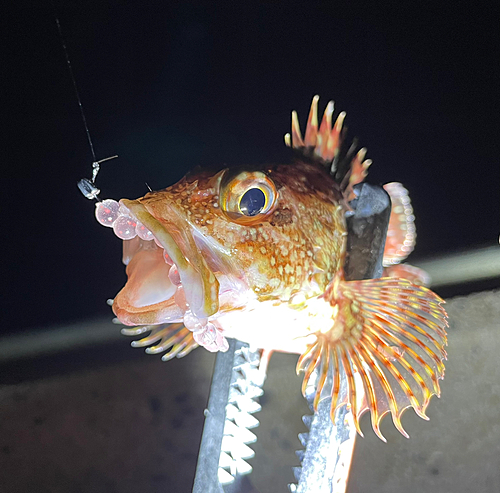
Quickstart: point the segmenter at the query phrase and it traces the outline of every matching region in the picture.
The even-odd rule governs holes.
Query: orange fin
[[[388,277],[403,278],[408,280],[415,284],[427,287],[429,287],[431,283],[431,278],[429,274],[422,269],[406,263],[402,264],[397,264],[388,266],[384,268],[384,277]]]
[[[331,416],[341,405],[348,404],[352,411],[355,425],[360,435],[359,418],[366,410],[371,411],[372,426],[376,434],[385,441],[380,431],[380,422],[384,415],[390,411],[395,426],[404,436],[409,437],[401,425],[401,416],[408,407],[413,407],[420,417],[427,419],[425,411],[433,394],[440,396],[439,379],[444,378],[444,370],[447,318],[445,310],[441,305],[444,301],[427,288],[417,286],[406,280],[389,278],[346,282],[338,276],[329,286],[323,297],[332,306],[333,322],[330,329],[316,332],[317,339],[299,359],[296,369],[305,371],[303,391],[314,373],[317,378],[315,406],[322,398],[332,395]],[[327,372],[333,370],[333,383],[327,385]],[[347,389],[339,383],[343,378],[347,381]]]
[[[413,251],[416,240],[416,227],[415,229],[413,210],[407,190],[400,183],[394,182],[384,185],[383,187],[389,195],[392,202],[392,206],[383,258],[383,265],[388,266],[398,264],[402,261]]]
[[[307,123],[305,136],[303,140],[297,114],[294,110],[292,113],[292,125],[291,134],[285,134],[285,145],[301,151],[305,154],[313,154],[313,156],[320,159],[326,164],[336,156],[339,150],[341,142],[341,134],[343,121],[345,117],[345,112],[339,115],[335,124],[332,129],[332,118],[334,107],[333,100],[327,104],[320,126],[318,128],[318,106],[319,96],[315,95],[313,98]]]
[[[361,148],[353,159],[347,172],[342,182],[341,187],[344,191],[347,201],[354,199],[355,195],[353,189],[354,185],[358,184],[364,181],[364,180],[367,175],[367,171],[372,162],[370,159],[365,160],[364,158],[366,154],[366,148]]]
[[[342,111],[338,116],[334,124],[332,118],[335,104],[331,100],[327,105],[320,124],[318,126],[318,106],[319,96],[315,95],[313,98],[303,140],[297,114],[294,110],[292,116],[291,133],[287,133],[284,137],[286,145],[300,151],[305,156],[316,160],[323,165],[330,168],[330,172],[340,184],[348,201],[354,198],[352,189],[354,185],[363,181],[366,176],[368,168],[371,164],[371,160],[365,160],[366,149],[360,149],[356,155],[349,151],[339,164],[338,162],[344,134],[343,125],[346,114]]]
[[[130,344],[134,347],[142,347],[149,346],[154,343],[158,343],[153,346],[145,348],[148,354],[158,354],[170,350],[162,356],[162,361],[167,361],[175,357],[180,358],[185,356],[198,346],[193,337],[193,333],[187,329],[182,324],[176,323],[174,324],[165,324],[153,326],[142,326],[129,329],[121,329],[122,334],[129,336],[136,336],[144,333],[150,331],[149,335],[139,340],[134,341]]]

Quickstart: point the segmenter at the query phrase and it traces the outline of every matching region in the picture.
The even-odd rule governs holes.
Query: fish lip
[[[182,321],[184,314],[175,302],[172,296],[165,301],[144,307],[135,307],[129,303],[123,302],[119,292],[114,301],[112,307],[114,313],[121,323],[128,326],[149,325],[157,325],[165,323],[174,323]]]
[[[146,204],[141,203],[141,199],[135,200],[121,199],[120,204],[126,208],[132,216],[152,232],[157,242],[166,252],[178,269],[181,280],[181,286],[185,288],[186,301],[190,311],[196,316],[203,318],[207,318],[218,311],[218,282],[216,276],[209,268],[200,250],[196,247],[191,228],[188,222],[178,214],[173,206],[169,206],[169,218],[161,216],[157,219],[153,209]],[[174,296],[155,304],[137,307],[127,302],[125,293],[129,280],[114,300],[113,310],[120,321],[127,325],[140,325],[177,322],[182,320],[185,312],[174,302]],[[210,249],[210,255],[216,256],[218,254]]]

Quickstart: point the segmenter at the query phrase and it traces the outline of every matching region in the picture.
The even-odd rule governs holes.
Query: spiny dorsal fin
[[[352,146],[343,158],[341,150],[345,134],[343,124],[346,113],[341,111],[332,127],[334,104],[331,100],[326,107],[321,122],[318,127],[318,106],[319,96],[315,95],[313,98],[306,127],[305,138],[302,138],[297,112],[292,111],[292,124],[291,133],[287,133],[284,137],[286,145],[301,152],[305,157],[312,158],[330,169],[330,173],[340,185],[348,201],[354,198],[353,186],[363,181],[367,174],[367,170],[372,160],[364,160],[366,149],[362,148],[356,154]]]

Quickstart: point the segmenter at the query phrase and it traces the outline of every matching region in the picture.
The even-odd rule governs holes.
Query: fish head
[[[339,267],[345,244],[345,229],[341,190],[321,165],[300,161],[293,164],[225,169],[216,173],[205,171],[191,174],[164,190],[151,192],[136,200],[121,199],[113,228],[123,240],[123,259],[129,279],[114,301],[113,309],[118,319],[126,325],[151,325],[184,321],[185,325],[220,321],[232,311],[244,317],[249,307],[255,312],[260,304],[289,305],[298,294],[304,299],[320,295]]]

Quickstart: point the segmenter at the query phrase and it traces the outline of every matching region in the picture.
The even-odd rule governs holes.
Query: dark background
[[[313,94],[321,95],[321,107],[334,98],[338,110],[346,110],[350,137],[358,136],[374,163],[368,179],[374,184],[400,180],[410,191],[417,219],[418,243],[412,260],[496,243],[500,229],[498,137],[499,127],[498,7],[470,2],[393,2],[360,7],[351,2],[176,2],[60,1],[55,3],[98,159],[118,153],[119,159],[105,163],[97,181],[102,198],[135,198],[146,193],[146,181],[154,190],[170,185],[196,165],[220,165],[289,160],[282,138],[290,126],[290,110],[297,109],[303,126]],[[20,2],[4,17],[2,79],[7,129],[2,146],[2,333],[111,313],[103,301],[115,295],[125,280],[120,240],[94,220],[94,205],[77,191],[76,180],[91,175],[91,155],[55,22],[53,4],[49,1]]]

